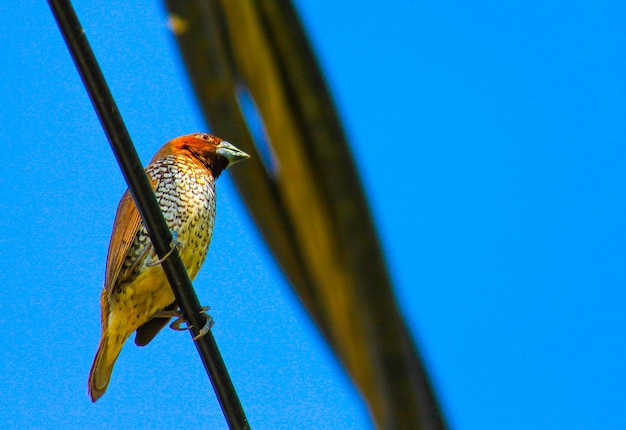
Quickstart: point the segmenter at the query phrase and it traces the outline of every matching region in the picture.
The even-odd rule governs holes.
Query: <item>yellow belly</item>
[[[163,271],[159,265],[145,269],[133,282],[122,286],[111,297],[108,330],[109,334],[114,334],[117,341],[122,343],[139,327],[151,319],[156,312],[171,304],[174,300],[174,296]]]

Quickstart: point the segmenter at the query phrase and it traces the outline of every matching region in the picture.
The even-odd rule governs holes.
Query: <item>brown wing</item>
[[[131,195],[127,189],[122,197],[118,206],[116,214],[108,251],[104,287],[107,293],[109,298],[118,280],[124,261],[135,238],[139,231],[141,224],[141,218]],[[157,187],[158,180],[150,180],[153,191]],[[147,252],[151,246],[151,243],[149,243]]]

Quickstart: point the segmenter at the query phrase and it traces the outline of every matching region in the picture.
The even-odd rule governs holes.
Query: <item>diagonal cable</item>
[[[70,1],[66,0],[49,0],[49,4],[107,136],[151,240],[155,250],[160,259],[165,258],[162,266],[184,316],[192,327],[192,335],[196,336],[207,321],[184,266],[176,249],[166,258],[171,249],[172,235],[168,228],[121,116],[98,64]],[[211,331],[206,335],[197,339],[195,344],[214,389],[223,412],[231,429],[249,429],[249,424]]]

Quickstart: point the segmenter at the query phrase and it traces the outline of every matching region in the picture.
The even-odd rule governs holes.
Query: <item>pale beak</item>
[[[226,141],[221,141],[217,146],[216,153],[226,158],[229,162],[227,166],[228,168],[239,161],[246,159],[250,157],[248,154]]]

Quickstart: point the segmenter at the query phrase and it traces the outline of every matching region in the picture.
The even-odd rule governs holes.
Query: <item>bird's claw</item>
[[[146,263],[146,266],[151,267],[161,264],[173,253],[176,248],[183,249],[183,245],[182,242],[178,241],[177,236],[177,232],[172,229],[172,240],[170,246],[170,250],[161,258],[156,261]]]
[[[193,342],[200,338],[208,334],[214,324],[213,318],[205,311],[209,308],[205,309],[204,306],[201,312],[206,314],[206,320],[205,324],[201,329],[197,335],[192,338]]]
[[[187,323],[183,316],[180,316],[169,325],[169,326],[172,330],[179,331],[183,331],[188,330],[192,327],[191,326],[181,327],[181,324],[185,323],[186,324]]]
[[[177,310],[165,310],[159,311],[154,314],[153,318],[176,318],[169,326],[172,330],[179,331],[183,331],[190,330],[194,325],[188,325],[184,327],[180,326],[183,324],[188,324],[180,309]],[[211,308],[208,306],[202,306],[200,313],[206,313],[207,320],[204,326],[200,331],[198,335],[194,336],[192,340],[195,340],[207,334],[210,330],[214,323],[212,317],[207,313]]]

